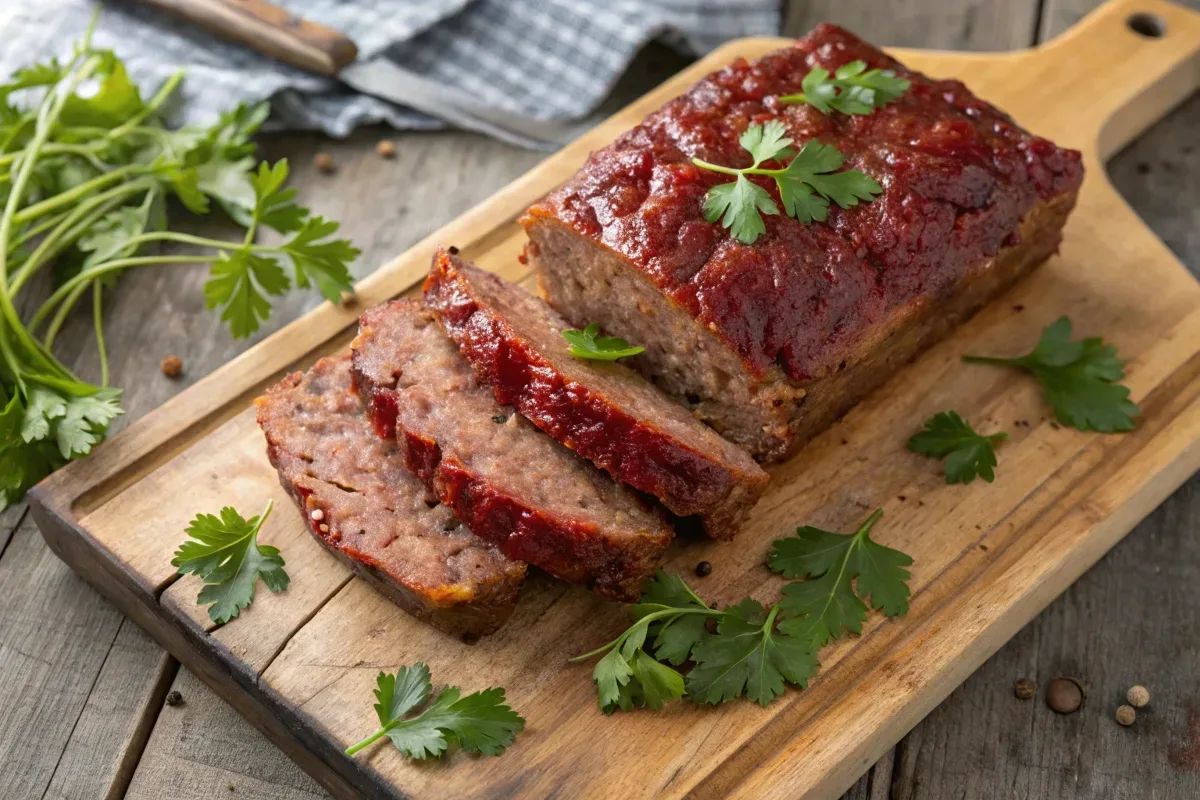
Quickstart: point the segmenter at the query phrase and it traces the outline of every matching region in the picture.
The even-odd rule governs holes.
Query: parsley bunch
[[[377,678],[375,709],[381,726],[368,737],[346,749],[346,755],[352,756],[385,736],[406,756],[420,761],[429,756],[440,757],[455,741],[465,750],[495,757],[512,744],[517,733],[524,729],[525,720],[505,703],[505,689],[491,688],[462,697],[459,688],[447,687],[417,715],[409,716],[410,712],[427,703],[432,693],[430,670],[425,663],[416,663],[412,667],[401,666],[395,675],[380,673]]]
[[[754,159],[750,167],[740,169],[718,165],[696,158],[691,162],[704,169],[737,177],[734,182],[714,186],[707,192],[703,208],[706,219],[710,222],[720,221],[737,240],[745,244],[753,244],[766,229],[762,214],[774,215],[779,213],[779,207],[767,189],[748,179],[748,175],[770,176],[774,181],[786,214],[804,223],[826,220],[829,202],[833,201],[843,208],[855,206],[860,200],[869,201],[882,192],[882,187],[872,178],[856,169],[839,172],[844,162],[843,154],[832,146],[810,138],[797,154],[783,124],[777,119],[762,125],[752,125],[739,137],[739,143]],[[779,168],[761,167],[766,162],[781,162],[791,158],[787,165]]]
[[[602,711],[640,707],[660,710],[666,702],[688,696],[698,703],[716,704],[744,696],[764,706],[783,693],[788,683],[804,689],[819,667],[817,652],[832,639],[860,631],[870,606],[892,617],[907,612],[911,557],[871,541],[868,533],[883,513],[878,509],[855,534],[839,534],[808,526],[798,529],[795,537],[775,541],[767,562],[771,569],[789,578],[809,578],[784,586],[782,600],[768,609],[749,597],[721,610],[706,604],[679,576],[659,571],[647,584],[640,602],[630,608],[634,623],[612,642],[570,660],[576,663],[604,653],[592,671]],[[692,664],[685,677],[677,668]]]
[[[1099,336],[1072,342],[1072,326],[1069,318],[1063,316],[1045,328],[1035,349],[1027,355],[1013,358],[964,356],[964,362],[1016,367],[1027,370],[1040,382],[1060,424],[1080,429],[1106,433],[1131,431],[1139,411],[1138,406],[1129,399],[1129,389],[1118,382],[1124,377],[1124,362],[1119,358],[1115,347],[1105,344]]]
[[[868,70],[865,61],[857,60],[839,67],[834,74],[821,67],[814,67],[802,81],[803,92],[779,97],[781,103],[807,103],[826,115],[834,111],[850,115],[866,115],[883,106],[898,99],[910,88],[911,84],[907,79],[897,77],[894,71],[877,69]]]
[[[352,285],[347,266],[359,253],[347,241],[334,238],[338,224],[314,216],[294,202],[294,190],[286,189],[287,162],[255,167],[253,135],[269,113],[266,105],[239,107],[221,116],[212,127],[169,129],[161,113],[184,77],[175,74],[145,100],[114,53],[92,47],[89,32],[66,64],[53,60],[20,70],[0,86],[0,509],[19,499],[28,487],[69,460],[88,454],[120,412],[120,390],[108,387],[108,357],[103,335],[102,298],[126,269],[212,262],[212,277],[204,289],[208,307],[219,311],[236,337],[250,336],[269,315],[272,299],[292,287],[315,288],[334,301]],[[79,302],[89,298],[99,352],[100,384],[82,381],[52,354],[56,336]],[[246,230],[232,242],[169,231],[166,210],[169,197],[193,214],[207,214],[215,204]],[[39,273],[52,271],[51,294],[24,320],[18,312]],[[151,250],[166,241],[197,248],[189,255],[156,255]],[[255,238],[266,227],[286,237],[280,245],[260,245]],[[79,91],[87,83],[96,87],[86,96]]]

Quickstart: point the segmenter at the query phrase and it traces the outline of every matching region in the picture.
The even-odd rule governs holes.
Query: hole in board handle
[[[1161,17],[1148,13],[1135,13],[1128,18],[1126,22],[1128,28],[1143,37],[1153,39],[1163,37],[1167,31],[1167,25]]]

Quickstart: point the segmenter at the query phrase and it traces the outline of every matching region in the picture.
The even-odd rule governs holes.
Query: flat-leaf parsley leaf
[[[456,741],[467,752],[477,752],[491,756],[498,755],[511,744],[525,725],[525,720],[505,703],[505,689],[491,688],[462,697],[459,688],[447,687],[419,714],[408,716],[416,708],[426,703],[432,692],[430,670],[424,662],[402,667],[393,675],[381,672],[377,678],[375,710],[381,725],[374,733],[347,749],[346,754],[352,756],[385,736],[406,756],[420,761],[430,756],[439,757]]]
[[[569,351],[571,355],[582,359],[611,361],[640,354],[644,351],[644,347],[632,345],[621,337],[597,337],[600,328],[598,323],[589,323],[583,330],[567,329],[562,331],[562,336],[570,344]]]
[[[1138,406],[1130,400],[1128,388],[1118,383],[1124,376],[1124,362],[1119,358],[1115,347],[1105,344],[1100,337],[1071,341],[1072,326],[1068,317],[1064,316],[1045,328],[1035,349],[1025,356],[1010,358],[964,356],[964,362],[1017,367],[1029,370],[1041,384],[1059,423],[1080,429],[1107,433],[1131,431],[1139,411]]]
[[[938,412],[924,423],[924,429],[910,438],[906,446],[914,452],[944,460],[943,470],[946,482],[968,484],[978,476],[990,484],[994,479],[994,468],[998,465],[993,445],[1007,438],[1007,433],[1001,432],[985,436],[977,433],[956,411]]]
[[[808,577],[808,581],[792,583],[784,587],[780,609],[788,618],[779,624],[780,631],[820,647],[847,631],[858,634],[867,615],[867,601],[888,616],[904,614],[908,608],[910,574],[906,569],[913,560],[903,552],[875,543],[868,534],[883,513],[881,508],[872,514],[855,534],[841,534],[806,525],[798,529],[796,536],[775,541],[768,557],[769,568],[789,578]],[[857,577],[857,592],[851,584]]]
[[[834,111],[852,115],[865,115],[899,98],[910,88],[911,84],[907,79],[897,77],[893,70],[867,69],[866,61],[856,60],[840,67],[832,74],[822,67],[814,67],[802,81],[803,92],[779,97],[781,103],[807,103],[826,115]]]
[[[246,520],[232,507],[222,507],[219,517],[211,514],[199,514],[192,520],[186,532],[194,540],[183,542],[170,563],[178,569],[180,574],[195,574],[206,582],[196,601],[202,605],[210,604],[209,615],[212,622],[223,623],[236,616],[254,600],[256,583],[261,578],[271,592],[281,592],[287,588],[290,579],[284,569],[285,564],[277,548],[258,544],[257,535],[272,508],[273,502],[269,500],[263,514]]]
[[[766,229],[762,215],[777,215],[780,209],[767,190],[747,177],[751,175],[767,176],[774,180],[786,214],[802,222],[822,221],[826,219],[828,206],[831,201],[844,208],[855,206],[861,201],[869,201],[882,192],[882,187],[871,177],[857,170],[840,171],[845,159],[835,147],[810,139],[797,154],[782,122],[773,119],[764,125],[750,125],[738,141],[754,160],[750,167],[742,168],[725,167],[696,158],[691,159],[695,165],[714,172],[736,176],[734,182],[713,186],[706,195],[703,210],[707,220],[714,223],[720,221],[736,240],[752,245]],[[786,166],[776,168],[761,167],[764,162],[789,160]]]

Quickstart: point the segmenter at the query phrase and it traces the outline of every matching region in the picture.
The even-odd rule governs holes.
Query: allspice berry
[[[1014,693],[1017,698],[1022,699],[1030,699],[1035,695],[1037,686],[1035,682],[1030,679],[1024,678],[1017,681],[1014,686]]]
[[[1053,679],[1047,686],[1046,695],[1046,703],[1055,713],[1066,714],[1074,713],[1081,707],[1084,699],[1084,692],[1082,686],[1074,679],[1063,677]]]
[[[1121,726],[1128,726],[1133,724],[1136,718],[1136,712],[1134,708],[1128,705],[1120,705],[1115,712],[1115,719]]]
[[[712,573],[713,568],[711,563],[707,561],[700,561],[695,568],[695,574],[699,577],[706,577]]]
[[[313,161],[314,165],[319,172],[326,174],[331,174],[336,171],[336,166],[331,155],[324,152],[316,154]]]
[[[183,369],[183,361],[177,356],[171,355],[161,360],[160,367],[163,374],[169,378],[175,379],[181,376]]]
[[[378,142],[376,147],[376,151],[379,156],[386,159],[391,159],[395,157],[396,153],[396,147],[393,141],[384,139]]]
[[[165,696],[165,704],[169,706],[178,706],[184,703],[183,698],[180,692],[176,690],[172,690]]]
[[[1141,708],[1147,705],[1150,700],[1150,694],[1144,686],[1136,685],[1130,688],[1127,693],[1127,700],[1130,706],[1137,708]]]

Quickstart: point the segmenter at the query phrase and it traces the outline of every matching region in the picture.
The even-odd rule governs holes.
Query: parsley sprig
[[[440,757],[455,741],[467,752],[478,752],[491,756],[498,755],[514,742],[515,735],[525,727],[525,720],[507,705],[504,688],[491,688],[462,697],[459,688],[447,687],[418,714],[410,716],[410,712],[427,703],[432,693],[431,675],[427,664],[417,663],[412,666],[401,666],[394,675],[381,672],[377,678],[375,710],[381,726],[368,737],[346,749],[346,755],[351,756],[386,736],[400,752],[413,759],[422,760],[430,756]]]
[[[1105,344],[1099,336],[1072,342],[1072,325],[1068,317],[1063,316],[1045,328],[1035,349],[1027,355],[1013,358],[964,356],[964,362],[1017,367],[1029,371],[1039,381],[1059,423],[1080,429],[1106,433],[1131,431],[1139,411],[1138,406],[1130,400],[1128,388],[1118,383],[1124,376],[1124,362],[1118,357],[1115,346]]]
[[[831,200],[843,208],[855,206],[860,201],[869,201],[882,192],[882,187],[871,177],[857,170],[840,171],[845,157],[834,147],[811,138],[797,153],[783,123],[777,119],[762,125],[751,125],[738,140],[754,160],[750,167],[735,168],[718,165],[696,158],[692,160],[695,165],[711,171],[736,176],[735,182],[715,185],[707,192],[703,208],[706,219],[710,222],[719,221],[739,242],[752,245],[766,229],[762,214],[777,215],[780,209],[768,190],[746,177],[750,175],[768,176],[774,180],[785,214],[802,222],[825,221]],[[785,166],[777,168],[762,167],[765,162],[780,162],[791,159]]]
[[[866,62],[857,60],[839,67],[834,74],[821,67],[814,67],[802,81],[803,92],[779,97],[781,103],[807,103],[826,115],[834,111],[850,115],[868,115],[878,108],[898,99],[912,86],[909,80],[897,77],[893,70],[874,69],[868,70]]]
[[[582,359],[611,361],[640,354],[644,351],[644,347],[632,345],[621,337],[602,337],[597,335],[601,329],[598,323],[589,323],[583,330],[567,329],[562,331],[562,336],[570,344],[569,351],[571,355]]]
[[[776,541],[767,564],[787,578],[810,577],[808,581],[787,584],[782,601],[768,608],[748,597],[722,610],[708,605],[677,575],[659,571],[647,584],[640,602],[629,609],[634,623],[610,643],[570,660],[576,663],[604,654],[592,671],[603,713],[642,707],[659,710],[668,702],[687,696],[697,703],[716,704],[744,696],[764,706],[783,693],[788,684],[804,688],[819,668],[818,652],[828,641],[849,632],[860,633],[869,603],[891,617],[908,611],[909,556],[871,541],[868,532],[883,513],[880,509],[855,534],[838,534],[810,527],[799,528],[796,537]],[[692,666],[685,676],[677,667]]]
[[[184,76],[172,74],[152,96],[145,99],[114,52],[92,47],[89,32],[66,63],[53,60],[21,69],[0,87],[0,510],[21,498],[27,488],[68,461],[87,454],[121,412],[119,389],[108,387],[108,356],[103,333],[103,296],[118,288],[118,276],[133,268],[211,263],[212,275],[204,290],[208,307],[216,309],[237,338],[253,334],[270,312],[272,299],[292,287],[315,288],[334,301],[352,286],[347,266],[359,252],[336,235],[337,224],[312,215],[296,203],[294,190],[286,189],[287,163],[257,165],[252,137],[268,115],[268,104],[236,107],[208,127],[168,128],[162,116]],[[52,354],[59,333],[80,302],[90,306],[98,348],[99,383],[82,380]],[[219,207],[246,231],[229,241],[170,231],[166,211],[171,197],[191,214],[204,215]],[[45,272],[54,280],[49,296],[38,306],[28,298]],[[154,250],[165,242],[188,247],[192,253],[163,255]],[[267,228],[284,237],[279,244],[260,244],[256,237]],[[17,308],[33,310],[24,320]]]
[[[948,484],[960,483],[969,485],[977,476],[990,484],[994,479],[994,468],[998,465],[993,445],[1008,438],[1007,433],[1001,432],[985,436],[978,433],[956,412],[952,410],[938,413],[925,421],[923,430],[912,436],[907,443],[908,448],[916,453],[945,460],[943,467],[944,477]]]
[[[197,599],[199,605],[209,605],[209,615],[212,622],[223,623],[236,617],[254,601],[256,584],[260,578],[272,593],[284,591],[291,580],[284,569],[285,563],[276,547],[257,544],[257,536],[274,503],[269,500],[263,513],[246,520],[232,507],[222,507],[220,515],[198,514],[185,531],[193,540],[182,543],[171,562],[181,574],[195,574],[206,582]]]

